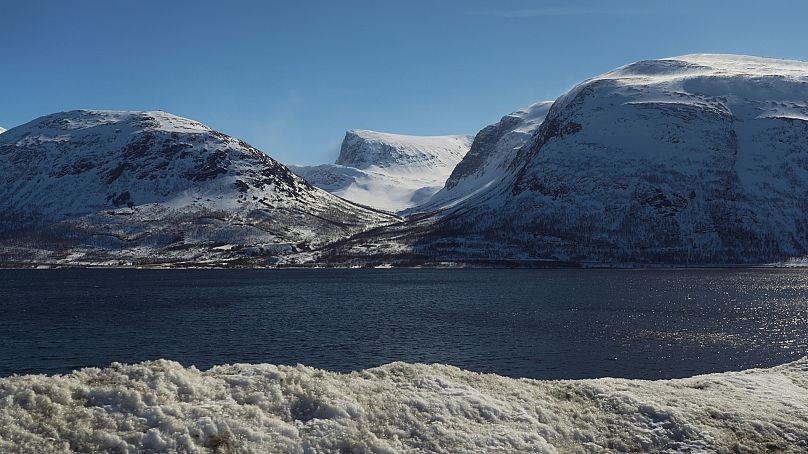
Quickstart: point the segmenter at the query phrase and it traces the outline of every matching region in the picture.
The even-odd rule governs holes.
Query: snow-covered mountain
[[[0,134],[1,134],[6,131],[6,129],[2,127],[0,127]]]
[[[0,248],[3,262],[131,263],[186,261],[200,262],[249,256],[268,259],[286,252],[310,249],[393,219],[388,215],[353,204],[314,187],[260,151],[239,140],[213,130],[197,122],[162,112],[81,111],[52,114],[7,131],[0,136]]]
[[[410,136],[362,130],[348,130],[343,141],[339,157],[334,165],[304,166],[289,166],[292,170],[305,178],[314,185],[349,200],[373,207],[390,211],[399,211],[419,204],[426,200],[443,186],[447,178],[469,149],[472,137],[463,135],[441,136]]]
[[[522,147],[528,143],[543,121],[553,101],[541,101],[506,115],[498,122],[486,127],[476,134],[469,151],[452,171],[443,188],[422,205],[413,208],[413,212],[445,208],[475,196],[514,172],[514,159]]]
[[[522,148],[512,162],[513,178],[504,178],[481,193],[432,215],[413,216],[405,223],[360,235],[354,242],[341,245],[334,258],[367,254],[356,249],[357,244],[374,244],[377,257],[393,256],[435,260],[496,259],[668,263],[763,263],[808,255],[808,63],[742,56],[701,54],[633,63],[579,84],[554,103],[529,144]]]

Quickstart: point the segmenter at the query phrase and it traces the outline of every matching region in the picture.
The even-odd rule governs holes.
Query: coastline
[[[456,269],[538,269],[559,270],[566,269],[589,270],[679,270],[702,269],[791,269],[808,268],[808,263],[791,264],[786,262],[753,264],[746,263],[704,264],[624,263],[560,262],[540,261],[513,261],[459,262],[442,262],[418,264],[392,265],[387,263],[347,264],[327,264],[261,265],[257,264],[247,265],[233,265],[221,262],[209,263],[200,262],[191,264],[186,263],[178,264],[169,263],[148,265],[115,265],[84,263],[0,263],[0,270],[38,270],[71,269],[174,270],[197,270],[208,269],[223,270],[227,269],[241,270],[328,269]]]

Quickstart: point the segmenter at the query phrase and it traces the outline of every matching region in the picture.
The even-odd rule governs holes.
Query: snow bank
[[[572,381],[521,380],[464,371],[451,366],[396,363],[351,374],[334,373],[303,366],[227,365],[204,371],[163,360],[133,365],[114,364],[105,369],[89,368],[64,376],[22,376],[0,379],[0,452],[55,452],[82,451],[134,452],[488,452],[719,451],[756,452],[774,449],[783,452],[806,452],[808,442],[808,358],[778,367],[666,381],[611,379]]]

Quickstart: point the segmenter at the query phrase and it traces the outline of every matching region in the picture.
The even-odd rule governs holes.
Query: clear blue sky
[[[800,1],[481,1],[477,0],[259,1],[60,1],[0,0],[0,126],[11,127],[48,113],[79,108],[161,110],[196,119],[220,131],[242,138],[283,162],[308,164],[333,161],[345,129],[358,128],[413,134],[473,133],[502,115],[537,100],[554,99],[580,80],[633,61],[698,52],[727,52],[808,60],[808,2]]]

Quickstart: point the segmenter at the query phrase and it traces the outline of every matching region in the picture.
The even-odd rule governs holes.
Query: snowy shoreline
[[[798,452],[808,451],[808,357],[779,367],[705,375],[683,379],[653,381],[617,379],[546,381],[519,379],[465,371],[452,366],[396,363],[344,375],[303,366],[225,365],[202,371],[166,360],[79,370],[63,376],[26,375],[0,379],[0,452],[390,452],[595,452],[618,451],[692,452],[759,452],[763,451]]]
[[[808,261],[759,264],[696,264],[692,265],[672,264],[603,264],[581,263],[559,264],[534,264],[519,262],[511,264],[489,265],[455,262],[438,264],[406,265],[375,264],[371,265],[334,265],[318,264],[309,266],[303,265],[269,265],[233,266],[226,263],[206,263],[174,265],[170,264],[138,265],[76,264],[49,263],[37,264],[0,264],[0,270],[37,270],[82,269],[133,270],[341,270],[364,269],[496,269],[599,270],[661,270],[734,269],[738,270],[751,269],[781,269],[808,268]]]

